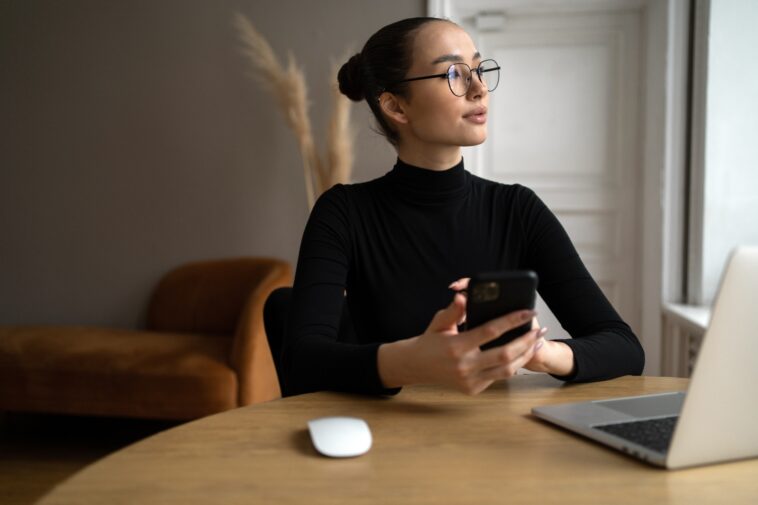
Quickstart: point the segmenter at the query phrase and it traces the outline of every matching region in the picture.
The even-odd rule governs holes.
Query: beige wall
[[[328,118],[328,61],[349,46],[357,51],[371,33],[389,21],[425,13],[424,0],[217,1],[213,0],[146,0],[125,2],[12,0],[0,4],[0,324],[102,324],[129,327],[140,326],[150,291],[163,272],[186,261],[242,255],[273,255],[294,262],[307,213],[300,158],[294,140],[268,96],[247,78],[231,21],[235,10],[247,15],[282,56],[290,48],[305,68],[312,99],[312,120],[319,140]],[[383,139],[371,131],[367,106],[354,106],[354,123],[358,131],[354,181],[377,177],[391,168],[395,155]]]

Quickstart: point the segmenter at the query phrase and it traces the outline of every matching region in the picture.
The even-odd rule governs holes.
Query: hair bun
[[[337,76],[339,85],[340,92],[347,96],[350,100],[359,101],[365,98],[363,71],[362,58],[361,53],[357,53],[348,60],[340,69]]]

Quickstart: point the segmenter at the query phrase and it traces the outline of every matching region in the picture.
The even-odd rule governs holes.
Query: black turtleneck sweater
[[[641,374],[645,355],[635,335],[612,307],[586,269],[559,221],[534,192],[524,186],[500,184],[472,175],[464,169],[463,162],[443,172],[414,167],[399,160],[391,172],[366,183],[334,186],[319,198],[312,211],[302,238],[282,359],[287,389],[293,393],[326,390],[389,394],[398,390],[385,390],[378,375],[377,352],[379,345],[423,334],[435,313],[450,304],[454,293],[447,287],[452,281],[486,271],[532,269],[540,276],[537,290],[572,338],[562,340],[574,350],[575,372],[564,380],[576,382],[607,379],[628,374]],[[339,332],[343,305],[346,300],[353,327]]]

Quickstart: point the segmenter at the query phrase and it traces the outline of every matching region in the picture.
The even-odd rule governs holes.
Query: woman
[[[323,194],[314,207],[303,235],[293,290],[276,292],[267,302],[265,320],[285,395],[326,389],[391,395],[404,385],[419,383],[447,384],[469,394],[478,394],[496,380],[510,378],[521,367],[550,374],[567,381],[601,380],[627,374],[641,374],[645,354],[629,326],[624,323],[591,278],[558,220],[531,190],[519,185],[505,185],[473,176],[464,169],[460,146],[478,145],[486,140],[488,95],[496,87],[500,69],[493,60],[483,60],[469,36],[455,23],[433,18],[412,18],[393,23],[379,30],[339,71],[340,90],[354,101],[366,99],[382,131],[399,153],[395,167],[383,177],[361,184],[337,185]],[[530,269],[538,272],[540,294],[573,339],[545,340],[546,329],[534,325],[530,332],[503,346],[481,351],[479,346],[535,317],[529,310],[508,314],[466,332],[457,330],[465,315],[466,299],[461,293],[471,275],[483,271]]]

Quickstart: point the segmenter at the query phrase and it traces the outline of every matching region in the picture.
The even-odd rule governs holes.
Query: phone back
[[[466,329],[473,329],[490,320],[518,310],[533,309],[535,305],[538,278],[535,272],[528,270],[515,270],[477,274],[471,278],[467,292],[467,306]],[[531,327],[531,321],[505,333],[498,338],[481,346],[482,350],[503,345],[529,331]]]

